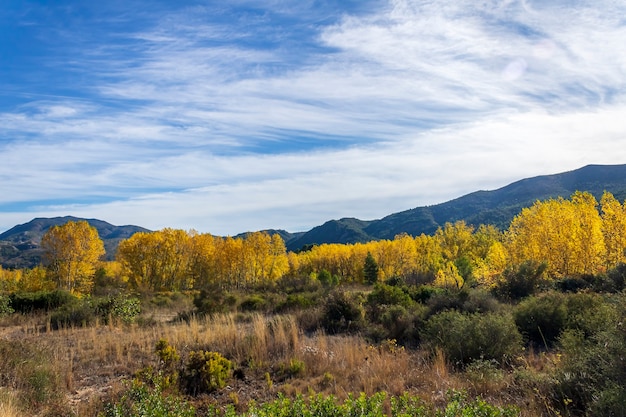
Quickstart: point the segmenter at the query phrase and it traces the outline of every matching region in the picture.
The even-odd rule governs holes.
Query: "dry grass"
[[[251,399],[259,401],[273,398],[279,390],[287,394],[321,392],[344,398],[350,393],[364,392],[370,394],[383,390],[393,395],[409,392],[436,404],[443,404],[448,389],[464,389],[472,394],[487,396],[491,402],[503,404],[518,401],[511,393],[512,373],[505,374],[496,380],[490,377],[482,379],[454,370],[440,350],[431,355],[424,351],[409,351],[390,342],[374,347],[358,336],[329,336],[324,334],[304,335],[293,316],[236,315],[229,314],[177,323],[156,323],[146,327],[134,326],[123,327],[99,325],[88,328],[69,328],[52,332],[42,321],[5,322],[0,334],[2,338],[35,345],[46,355],[63,391],[67,393],[67,405],[79,416],[96,415],[101,406],[101,399],[114,398],[123,388],[122,381],[132,377],[139,369],[159,366],[154,352],[156,341],[166,339],[184,358],[190,350],[215,350],[230,359],[245,376],[242,380],[233,379],[226,389],[200,401],[218,403],[238,403],[241,408]],[[2,397],[2,416],[17,416],[14,403]],[[528,369],[544,365],[534,355],[527,362]],[[530,404],[524,404],[526,410],[540,409],[530,398]],[[526,415],[542,415],[527,410]]]
[[[0,417],[20,417],[25,416],[20,410],[18,406],[18,401],[14,392],[6,391],[0,391]]]

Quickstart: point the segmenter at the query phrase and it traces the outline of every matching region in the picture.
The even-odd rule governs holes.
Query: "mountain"
[[[471,225],[492,224],[502,229],[506,229],[513,218],[525,207],[529,207],[537,201],[560,197],[569,198],[575,191],[585,191],[591,193],[599,200],[604,191],[609,191],[620,201],[626,200],[626,165],[589,165],[576,170],[558,174],[539,176],[518,181],[494,191],[478,191],[441,204],[416,208],[392,214],[378,220],[366,221],[349,218],[332,220],[305,233],[286,241],[288,250],[297,250],[312,244],[329,243],[352,243],[383,239],[393,239],[397,234],[405,233],[415,236],[423,233],[431,234],[446,223],[462,220]]]
[[[626,165],[589,165],[576,170],[558,174],[539,176],[518,181],[494,191],[478,191],[441,204],[416,208],[388,215],[381,219],[366,221],[353,218],[331,220],[306,232],[292,233],[282,230],[264,230],[271,234],[279,234],[284,240],[288,250],[296,251],[314,244],[331,243],[353,243],[384,239],[393,239],[397,234],[406,233],[410,235],[431,234],[446,223],[462,220],[471,225],[492,224],[503,230],[507,228],[510,222],[522,209],[542,200],[559,197],[568,198],[576,191],[585,191],[591,193],[599,200],[604,191],[609,191],[620,201],[626,200]],[[108,259],[112,259],[119,242],[137,232],[145,232],[149,230],[136,226],[114,226],[104,221],[93,219],[82,219],[69,217],[37,218],[25,224],[16,226],[0,235],[0,264],[4,267],[23,268],[39,264],[41,255],[39,244],[44,233],[54,225],[64,224],[68,221],[86,220],[97,229],[105,244]],[[243,237],[245,233],[237,236]]]
[[[17,268],[32,267],[39,264],[42,254],[40,246],[41,239],[48,229],[53,226],[65,224],[69,221],[80,221],[84,220],[97,229],[98,233],[104,244],[106,252],[106,259],[113,259],[115,252],[120,241],[129,237],[138,232],[146,232],[150,230],[137,226],[128,225],[124,226],[115,226],[102,220],[92,219],[85,219],[69,216],[50,218],[36,218],[27,223],[16,226],[0,235],[0,264],[6,268]]]

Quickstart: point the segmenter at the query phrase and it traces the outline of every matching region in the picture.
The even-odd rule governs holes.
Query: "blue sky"
[[[172,227],[224,235],[269,228],[303,231],[333,218],[356,217],[367,220],[415,207],[439,203],[476,190],[498,188],[518,179],[576,169],[586,164],[626,164],[626,3],[620,0],[566,1],[384,0],[152,1],[139,0],[77,1],[7,1],[0,16],[0,232],[36,217],[67,215],[97,218],[116,224],[134,224],[153,229]]]

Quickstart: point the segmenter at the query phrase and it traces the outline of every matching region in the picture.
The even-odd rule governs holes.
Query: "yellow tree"
[[[193,233],[191,237],[190,246],[189,272],[194,283],[194,288],[203,288],[217,282],[218,274],[216,267],[216,244],[217,238],[208,233],[198,234]]]
[[[575,261],[574,268],[577,273],[589,274],[593,274],[602,270],[605,250],[604,238],[602,232],[602,220],[598,211],[598,205],[597,201],[590,193],[576,192],[571,199],[577,222],[575,223],[574,238],[576,245],[574,248],[575,252]]]
[[[51,277],[55,280],[59,288],[63,288],[71,292],[86,293],[91,290],[96,264],[105,252],[104,245],[98,234],[97,230],[86,221],[70,221],[65,224],[51,227],[44,235],[41,242],[41,246],[44,250],[44,259]]]
[[[140,232],[121,242],[118,248],[117,257],[130,281],[136,287],[146,287],[153,290],[178,290],[191,288],[192,284],[188,270],[190,255],[190,237],[188,233],[182,230],[167,228],[156,232]]]
[[[623,205],[619,203],[611,193],[605,192],[601,199],[602,225],[602,230],[605,247],[605,268],[611,268],[617,266],[619,263],[626,262],[626,201]]]
[[[512,222],[507,233],[509,253],[514,264],[520,264],[529,259],[539,263],[546,262],[548,266],[547,272],[555,276],[598,272],[604,251],[604,245],[601,230],[601,220],[597,211],[595,198],[587,193],[574,193],[571,201],[560,198],[535,203],[532,207],[524,209]]]

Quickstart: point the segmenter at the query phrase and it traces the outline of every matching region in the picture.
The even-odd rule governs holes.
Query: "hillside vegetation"
[[[288,251],[280,235],[259,232],[226,238],[174,229],[136,233],[120,242],[115,261],[94,260],[93,255],[103,251],[97,232],[86,222],[69,222],[52,228],[44,235],[45,263],[32,269],[0,270],[0,404],[6,415],[181,416],[307,415],[314,416],[572,416],[625,415],[626,331],[622,322],[626,312],[626,207],[608,192],[597,201],[591,193],[576,192],[569,198],[546,199],[520,211],[505,231],[488,224],[475,227],[462,221],[447,223],[430,235],[401,235],[365,243],[313,245],[300,252]]]

